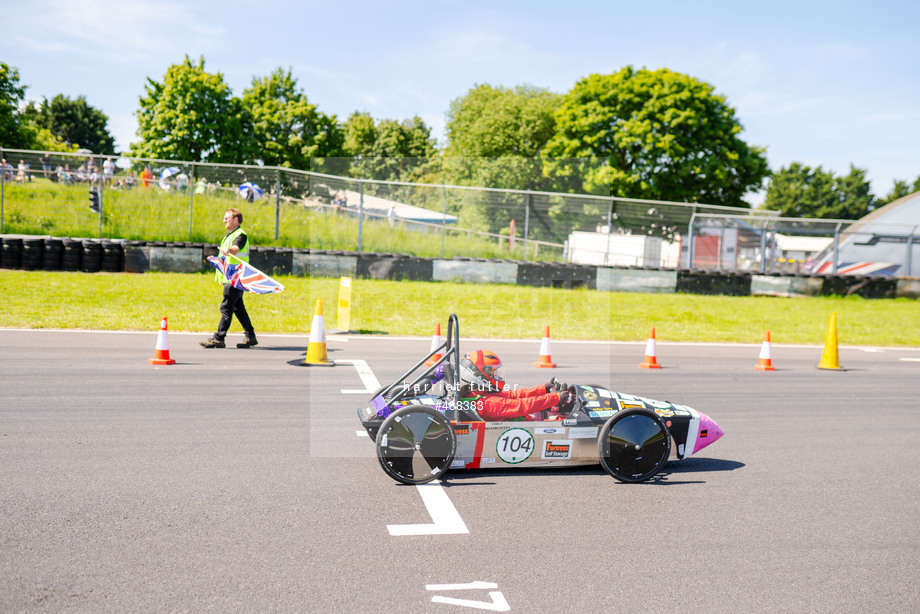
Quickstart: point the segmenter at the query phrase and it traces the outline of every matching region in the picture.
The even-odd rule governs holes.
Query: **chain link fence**
[[[236,207],[244,212],[244,224],[256,245],[405,254],[427,257],[463,257],[570,262],[595,265],[777,272],[838,272],[841,246],[853,237],[900,247],[908,276],[916,259],[916,226],[892,224],[881,235],[852,221],[788,219],[765,210],[529,190],[516,190],[348,177],[350,173],[371,177],[383,171],[421,176],[432,161],[419,159],[318,159],[310,171],[252,165],[235,165],[97,155],[90,152],[64,153],[0,149],[0,233],[158,241],[215,243],[223,234],[222,219],[225,208]],[[528,185],[546,185],[538,160],[525,160],[500,172],[524,174]],[[586,168],[585,161],[572,161],[571,168]]]

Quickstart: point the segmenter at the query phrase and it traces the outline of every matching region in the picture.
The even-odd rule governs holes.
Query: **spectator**
[[[134,188],[137,184],[137,179],[133,171],[129,171],[129,172],[124,181],[124,185],[126,189],[130,189]]]
[[[87,180],[87,167],[86,163],[82,163],[78,168],[76,172],[76,181],[83,182]]]
[[[140,173],[140,178],[142,182],[142,187],[146,189],[149,186],[153,179],[153,175],[149,167],[145,167],[141,174]]]
[[[178,189],[183,193],[188,189],[189,185],[189,178],[185,173],[181,173],[176,176],[176,184]]]
[[[207,189],[207,183],[203,177],[198,177],[200,178],[196,181],[195,188],[195,194],[204,194]]]
[[[7,163],[6,159],[2,159],[0,162],[0,172],[2,175],[4,181],[12,181],[13,177],[13,171],[12,166]]]
[[[344,193],[338,192],[335,197],[333,201],[333,205],[334,211],[337,215],[341,215],[347,203]]]
[[[16,181],[17,183],[21,183],[25,181],[28,175],[28,170],[24,160],[20,160],[17,168]]]
[[[396,216],[395,209],[395,205],[391,205],[387,213],[387,219],[391,228],[395,227]]]
[[[39,159],[42,166],[43,171],[43,175],[45,178],[54,177],[51,173],[52,168],[51,165],[51,161],[49,153],[45,152]]]
[[[103,177],[106,182],[111,182],[114,176],[115,165],[114,164],[110,157],[106,158],[103,164]]]

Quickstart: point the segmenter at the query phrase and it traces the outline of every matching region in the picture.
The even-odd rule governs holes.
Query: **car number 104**
[[[499,437],[496,446],[496,450],[497,454],[502,461],[513,464],[519,463],[529,458],[534,448],[534,439],[532,433],[525,429],[521,428],[515,428],[504,431]]]

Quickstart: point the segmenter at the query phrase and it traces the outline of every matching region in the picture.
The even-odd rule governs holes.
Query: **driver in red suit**
[[[460,394],[462,401],[473,403],[477,412],[484,420],[493,421],[517,419],[541,420],[541,412],[547,410],[557,410],[561,406],[571,406],[575,399],[574,390],[555,381],[527,389],[505,390],[502,361],[493,353],[487,350],[477,350],[466,354],[460,364],[460,379],[462,383]],[[550,419],[560,416],[557,412],[552,412]]]

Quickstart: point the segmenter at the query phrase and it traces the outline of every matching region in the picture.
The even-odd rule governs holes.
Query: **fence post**
[[[443,187],[443,203],[442,226],[442,234],[441,253],[441,257],[444,258],[445,256],[445,248],[446,226],[447,204],[447,187],[445,184]]]
[[[610,245],[612,230],[612,218],[614,203],[615,203],[614,199],[611,199],[608,210],[607,223],[607,236],[606,247],[603,261],[605,266],[609,264],[609,255]]]
[[[359,180],[360,193],[359,200],[359,219],[358,232],[357,251],[362,251],[363,241],[363,212],[364,190],[364,184],[363,180]]]
[[[0,168],[0,234],[4,233],[4,214],[5,192],[5,182],[6,168]],[[0,154],[2,154],[2,149],[0,149]]]
[[[192,164],[190,171],[189,183],[190,201],[189,226],[189,242],[192,242],[193,238],[193,216],[194,204],[195,182],[195,166]]]
[[[532,201],[532,193],[528,192],[526,201],[525,202],[525,220],[523,242],[524,242],[523,251],[524,261],[527,261],[528,242],[529,230],[529,219],[530,205]]]
[[[98,185],[99,211],[99,232],[98,232],[100,241],[103,237],[103,209],[104,211],[103,202],[103,181],[102,176],[100,173],[97,177]],[[95,161],[92,162],[95,164]]]
[[[691,217],[688,229],[688,261],[687,266],[688,270],[693,270],[694,254],[694,228],[696,212],[696,208],[694,207]],[[678,261],[678,268],[680,268],[680,264]]]
[[[834,243],[833,256],[834,260],[833,265],[833,274],[836,275],[838,271],[839,245],[839,232],[841,223],[838,222],[835,228],[834,233],[834,238],[833,245]]]
[[[280,207],[281,185],[281,173],[280,168],[276,170],[276,208],[275,231],[275,241],[277,242],[279,238],[280,218]]]
[[[912,229],[910,233],[907,238],[907,247],[906,268],[906,272],[907,276],[912,276],[912,258],[913,238],[917,228],[916,224]]]

